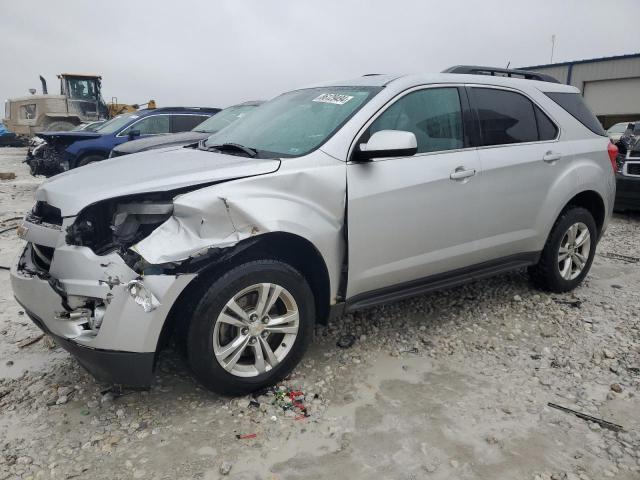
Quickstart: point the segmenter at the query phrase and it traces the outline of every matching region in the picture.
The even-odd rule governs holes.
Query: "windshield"
[[[122,114],[124,115],[119,115],[107,121],[98,128],[97,127],[96,132],[103,134],[107,134],[114,133],[127,124],[130,120],[135,119],[140,117],[134,114]]]
[[[620,133],[620,134],[624,133],[628,125],[628,122],[623,123],[615,124],[607,130],[607,133],[612,134]]]
[[[229,107],[214,115],[195,127],[192,131],[207,133],[215,133],[245,116],[250,110],[254,109],[259,105],[238,105]]]
[[[257,151],[259,157],[293,157],[305,155],[321,145],[373,96],[379,92],[381,88],[367,87],[323,87],[295,91],[284,94],[264,104],[259,108],[226,128],[209,137],[204,146],[209,147],[230,143],[244,146]]]

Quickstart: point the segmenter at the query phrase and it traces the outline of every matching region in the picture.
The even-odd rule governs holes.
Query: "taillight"
[[[617,160],[616,161],[618,154],[618,147],[614,144],[610,142],[609,143],[607,149],[607,153],[608,153],[613,170],[616,172],[618,171]]]

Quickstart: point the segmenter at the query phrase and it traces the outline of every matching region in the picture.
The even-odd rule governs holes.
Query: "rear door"
[[[431,86],[411,90],[402,94],[370,122],[356,143],[365,143],[374,132],[382,130],[397,130],[413,132],[417,137],[418,151],[414,156],[382,158],[367,162],[349,162],[347,166],[349,275],[347,297],[416,280],[476,263],[475,240],[477,236],[478,196],[477,176],[481,173],[477,153],[467,137],[463,120],[469,113],[465,90],[454,86]]]
[[[540,231],[539,216],[546,197],[563,163],[571,155],[566,144],[558,142],[559,130],[556,124],[542,108],[521,92],[492,86],[469,86],[468,91],[471,104],[478,118],[481,145],[478,150],[482,171],[477,185],[480,191],[479,204],[479,220],[478,255],[484,261],[525,253],[532,253],[539,250],[539,239],[546,233]]]

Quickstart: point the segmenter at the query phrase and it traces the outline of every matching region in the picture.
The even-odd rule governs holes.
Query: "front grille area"
[[[31,212],[30,221],[34,221],[36,223],[41,223],[43,222],[48,224],[62,226],[62,218],[60,209],[52,206],[47,203],[42,201],[37,201]]]
[[[640,176],[640,162],[627,162],[626,167],[626,171],[628,175],[633,175]]]
[[[39,269],[46,272],[49,272],[54,253],[54,248],[44,246],[31,243],[31,259],[34,265]]]

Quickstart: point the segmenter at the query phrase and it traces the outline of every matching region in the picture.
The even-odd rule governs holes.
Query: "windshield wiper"
[[[258,150],[248,147],[246,147],[240,144],[234,143],[226,143],[218,145],[206,145],[206,149],[208,150],[229,151],[243,152],[250,157],[254,157],[258,154]]]

